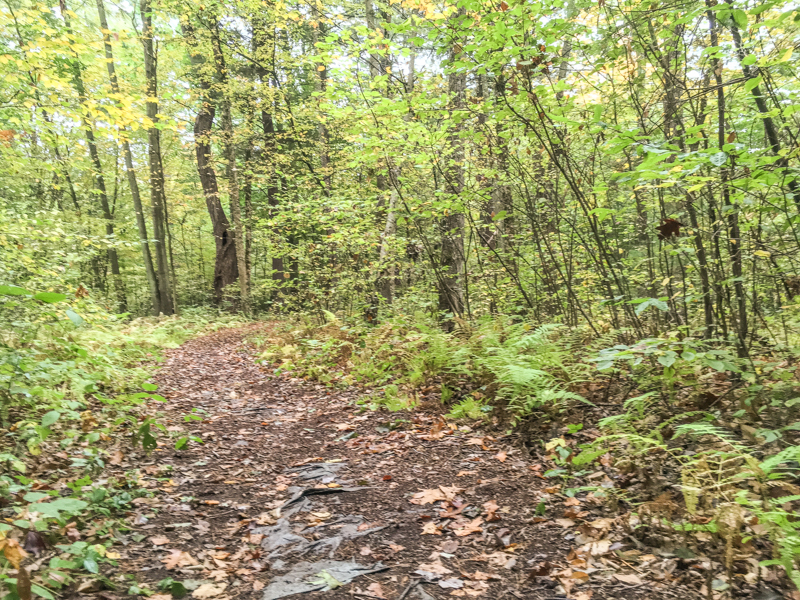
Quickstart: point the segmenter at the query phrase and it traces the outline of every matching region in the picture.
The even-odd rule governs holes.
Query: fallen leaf
[[[117,465],[121,464],[121,463],[124,458],[124,454],[119,450],[114,451],[108,461],[112,465]]]
[[[442,535],[441,528],[437,524],[432,521],[428,521],[430,522],[425,523],[423,527],[421,535],[431,534],[434,535]]]
[[[372,549],[368,546],[363,546],[362,548],[361,546],[359,553],[363,556],[368,556],[372,554]]]
[[[621,582],[630,584],[634,585],[638,585],[643,584],[641,580],[637,575],[633,574],[614,574],[614,578]]]
[[[496,455],[493,457],[501,462],[505,462],[505,461],[507,457],[507,453],[505,451],[501,451]]]
[[[221,595],[225,590],[228,584],[224,583],[213,584],[211,583],[204,583],[192,592],[192,597],[200,599],[213,598]]]
[[[467,536],[473,533],[478,533],[483,531],[481,525],[483,522],[483,517],[478,517],[468,524],[463,528],[454,531],[454,534],[459,537]]]
[[[573,497],[569,497],[564,503],[565,506],[579,506],[580,502],[577,498]]]
[[[169,570],[179,567],[190,566],[200,564],[189,553],[178,550],[170,550],[170,556],[169,556],[161,561],[165,564],[165,568]]]
[[[27,552],[20,546],[17,540],[10,538],[6,539],[0,540],[0,546],[6,559],[17,569],[19,569],[21,561],[28,556]]]
[[[486,514],[486,522],[492,522],[499,521],[500,517],[495,514],[500,508],[494,500],[490,500],[482,505]]]
[[[255,582],[254,580],[252,587],[253,591],[259,591],[265,587],[265,585],[262,581],[256,580]]]
[[[374,582],[367,587],[367,590],[376,598],[382,599],[386,599],[386,595],[380,584],[378,582]]]
[[[562,527],[567,528],[575,526],[575,522],[574,521],[570,519],[566,519],[562,518],[563,519],[555,519],[554,522]]]
[[[152,537],[148,538],[150,542],[154,545],[158,546],[163,545],[170,543],[170,539],[162,535],[152,536]]]
[[[600,556],[609,552],[611,544],[611,540],[603,539],[586,544],[579,549],[584,552],[589,552],[593,556]]]
[[[444,575],[453,573],[452,571],[443,565],[440,560],[436,560],[436,561],[429,563],[420,564],[417,569],[421,570],[439,575]]]
[[[444,500],[453,500],[457,494],[463,492],[465,489],[452,486],[453,487],[441,486],[439,488],[427,489],[413,495],[413,497],[408,501],[413,504],[424,505]]]
[[[398,553],[403,550],[405,549],[405,547],[401,545],[391,543],[390,542],[389,547],[394,553]]]

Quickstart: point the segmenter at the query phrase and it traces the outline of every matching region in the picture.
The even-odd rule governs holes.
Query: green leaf
[[[28,512],[38,512],[45,516],[60,519],[60,512],[65,512],[71,515],[75,515],[87,507],[88,503],[84,501],[72,498],[59,498],[55,500],[47,503],[37,503],[33,504],[28,507]]]
[[[55,596],[48,590],[36,584],[31,583],[31,591],[37,595],[48,600],[55,600]]]
[[[62,301],[66,299],[66,295],[58,293],[50,292],[42,292],[34,295],[34,299],[47,303],[56,303]]]
[[[10,286],[0,285],[0,295],[16,296],[27,295],[29,292],[19,287],[14,286]]]
[[[723,361],[715,360],[711,360],[707,362],[708,366],[716,370],[721,372],[726,370],[725,365]]]
[[[51,410],[42,417],[41,422],[42,427],[48,427],[55,423],[61,417],[61,413],[55,410]]]
[[[83,565],[86,570],[91,573],[96,574],[99,572],[99,568],[98,564],[95,559],[91,558],[87,558],[83,561]]]
[[[711,155],[709,159],[711,163],[720,168],[727,160],[728,156],[725,152],[718,152],[712,155]]]
[[[86,323],[85,322],[84,319],[77,313],[71,309],[65,311],[67,316],[76,326],[80,326]]]
[[[175,445],[175,450],[180,450],[184,448],[188,444],[189,440],[189,438],[184,436],[177,441]]]
[[[41,492],[32,491],[25,494],[23,498],[26,502],[29,502],[33,503],[43,499],[49,497],[49,494]]]
[[[745,91],[750,92],[762,82],[762,76],[757,76],[757,77],[749,79],[744,86]]]
[[[147,391],[154,391],[158,389],[158,386],[154,384],[150,383],[143,383],[141,388]]]
[[[757,57],[753,54],[748,54],[742,61],[742,65],[747,66],[754,64],[757,60]]]
[[[661,364],[665,367],[671,367],[675,362],[677,358],[677,354],[673,351],[669,351],[663,355],[659,356],[657,360]]]
[[[732,11],[732,15],[733,19],[738,27],[745,30],[748,26],[748,20],[746,12],[740,9],[736,9]]]
[[[661,300],[654,298],[650,298],[638,305],[635,311],[637,316],[639,315],[650,306],[654,306],[663,312],[667,312],[669,309],[667,303]]]

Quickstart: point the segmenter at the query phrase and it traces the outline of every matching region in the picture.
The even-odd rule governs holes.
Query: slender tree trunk
[[[157,316],[161,311],[158,282],[154,268],[150,249],[146,223],[138,183],[135,172],[129,140],[125,137],[123,141],[123,149],[127,178],[136,216],[136,220],[144,266],[151,297],[152,313]],[[103,35],[106,63],[112,92],[117,95],[121,94],[116,72],[109,29],[103,0],[96,0],[101,31]]]
[[[751,90],[752,95],[761,116],[761,120],[767,140],[774,155],[779,157],[782,149],[776,126],[773,119],[769,114],[769,109],[759,85],[755,85]],[[738,27],[734,24],[730,28],[736,51],[737,57],[741,65],[744,76],[749,80],[759,77],[759,70],[757,66],[745,65],[744,60],[747,54]],[[790,175],[788,182],[789,190],[798,212],[800,212],[800,184],[795,177]],[[788,167],[788,161],[786,157],[780,157],[775,164],[782,169]],[[727,4],[732,5],[732,0],[726,0]]]
[[[157,57],[154,49],[152,19],[150,0],[141,0],[140,9],[143,24],[142,39],[143,44],[147,99],[146,104],[146,114],[152,125],[148,130],[148,160],[150,175],[150,188],[158,281],[160,313],[171,316],[175,311],[167,251],[167,236],[165,179],[161,160],[160,131],[157,127],[158,115]]]
[[[230,210],[235,229],[233,233],[236,253],[236,262],[240,287],[241,309],[245,314],[249,314],[248,281],[248,274],[246,262],[246,253],[244,245],[245,235],[241,215],[240,194],[232,118],[232,103],[230,86],[217,22],[215,29],[212,31],[214,50],[215,67],[222,90],[222,115],[221,124],[224,137],[224,151],[226,159],[226,176],[228,180]]]
[[[329,147],[329,133],[327,127],[322,119],[320,119],[317,126],[320,145],[319,156],[320,164],[320,168],[326,196],[330,196],[332,192],[332,175],[330,166]],[[317,92],[324,95],[327,85],[327,66],[323,63],[317,63],[316,70],[317,77],[315,80],[315,87]],[[312,42],[316,52],[316,45],[321,34],[324,38],[325,33],[322,22],[317,20],[317,27],[312,27]],[[320,110],[320,117],[324,116]]]
[[[463,166],[464,154],[463,142],[459,138],[459,126],[451,125],[450,144],[451,152],[445,172],[445,190],[451,203],[446,215],[440,221],[441,243],[439,291],[439,311],[453,315],[443,321],[443,328],[450,332],[455,326],[454,319],[463,317],[465,304],[463,283],[464,273],[464,216],[459,205],[461,201],[460,196],[463,190],[464,180]],[[454,64],[463,50],[455,38],[450,49],[449,64],[452,70],[448,77],[448,90],[451,97],[451,110],[456,111],[463,108],[466,88],[466,74],[455,70]],[[465,13],[463,7],[456,13],[455,18],[461,18]]]
[[[82,109],[81,114],[82,124],[93,167],[93,177],[105,224],[105,232],[111,242],[114,237],[114,216],[109,203],[103,169],[88,109],[88,100],[82,76],[82,67],[78,55],[74,54],[72,65],[73,83],[77,92]],[[116,248],[112,246],[107,249],[107,255],[112,274],[113,286],[116,298],[117,308],[120,312],[127,312],[127,300],[124,282],[121,277],[118,255]],[[68,32],[72,33],[68,18],[64,12],[65,22]]]
[[[737,300],[736,321],[737,347],[739,356],[744,357],[748,356],[747,345],[748,320],[746,295],[742,279],[743,273],[741,238],[738,216],[738,207],[731,205],[729,182],[729,169],[723,165],[720,169],[720,175],[722,194],[722,206],[731,207],[727,218],[729,249],[732,273],[734,278],[734,290]],[[717,143],[721,152],[726,142],[725,119],[726,104],[721,74],[723,66],[721,58],[716,58],[714,71],[717,88],[717,115],[718,119],[717,128]],[[707,15],[709,21],[711,46],[716,46],[718,42],[715,12],[708,10]]]
[[[277,166],[277,152],[278,148],[272,102],[271,97],[269,103],[265,102],[261,112],[261,122],[264,139],[264,163],[267,170],[267,201],[271,216],[275,216],[279,205],[279,192]],[[274,70],[276,37],[274,30],[269,35],[263,20],[253,19],[253,38],[254,54],[257,58],[258,62],[256,69],[262,87],[270,84],[270,77],[267,69],[264,65],[269,63]],[[294,277],[294,269],[286,269],[286,258],[281,255],[273,255],[271,261],[273,281],[278,288],[282,287]]]

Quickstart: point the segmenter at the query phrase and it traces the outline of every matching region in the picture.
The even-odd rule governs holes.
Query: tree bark
[[[78,94],[81,110],[81,120],[93,167],[93,177],[96,191],[99,198],[105,224],[106,235],[110,242],[114,236],[114,217],[109,202],[102,164],[88,110],[88,100],[81,72],[82,66],[78,56],[75,52],[72,67],[73,83]],[[112,246],[107,249],[107,255],[111,269],[114,290],[117,303],[117,307],[120,312],[127,312],[127,300],[125,287],[121,277],[118,255],[116,248]],[[65,10],[63,14],[68,33],[72,33],[68,18]]]
[[[463,272],[465,263],[464,258],[464,215],[457,206],[464,186],[464,175],[463,171],[464,151],[463,144],[458,135],[460,126],[451,124],[450,144],[451,152],[445,171],[445,190],[451,203],[446,215],[440,220],[441,244],[438,308],[441,312],[452,315],[443,319],[442,326],[447,331],[452,331],[455,326],[455,319],[464,316]],[[458,58],[462,51],[459,41],[454,39],[451,46],[449,61],[451,71],[448,77],[448,90],[451,97],[451,113],[462,108],[464,104],[466,87],[466,74],[455,70],[453,64]],[[455,18],[461,18],[465,13],[463,7],[456,13]]]
[[[158,315],[161,311],[161,307],[158,282],[154,268],[150,249],[146,223],[138,183],[135,172],[129,140],[123,137],[123,152],[126,169],[126,173],[135,213],[140,246],[147,280],[150,292],[153,315]],[[111,86],[112,92],[117,95],[121,94],[116,72],[109,29],[103,0],[96,0],[97,8],[104,45],[107,69]]]
[[[212,224],[215,241],[216,253],[213,287],[216,301],[220,303],[222,299],[223,289],[238,278],[238,270],[235,244],[229,222],[221,203],[216,175],[212,163],[211,132],[216,112],[218,96],[213,89],[212,82],[202,68],[205,61],[189,22],[182,22],[182,30],[190,45],[189,49],[192,65],[198,77],[201,91],[201,107],[196,117],[194,127],[195,149],[198,173]]]
[[[146,106],[146,113],[152,124],[148,131],[148,160],[150,175],[150,188],[158,279],[159,304],[160,312],[166,315],[174,314],[175,310],[167,252],[167,233],[165,180],[161,158],[160,139],[160,132],[157,127],[158,117],[157,57],[154,50],[152,19],[150,0],[142,0],[140,10],[143,24],[142,39],[144,58],[147,97]]]
[[[248,272],[246,262],[246,253],[244,245],[245,235],[241,215],[240,194],[236,161],[236,150],[233,131],[231,100],[231,94],[225,61],[219,34],[219,27],[217,22],[212,32],[213,40],[213,51],[217,76],[222,88],[222,128],[225,142],[224,149],[226,160],[226,174],[228,181],[230,210],[235,229],[233,232],[236,255],[236,260],[240,289],[241,309],[245,314],[249,314],[248,282]]]

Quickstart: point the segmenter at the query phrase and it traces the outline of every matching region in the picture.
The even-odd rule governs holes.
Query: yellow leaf
[[[777,62],[785,62],[791,59],[793,52],[793,48],[788,48],[780,58]]]

